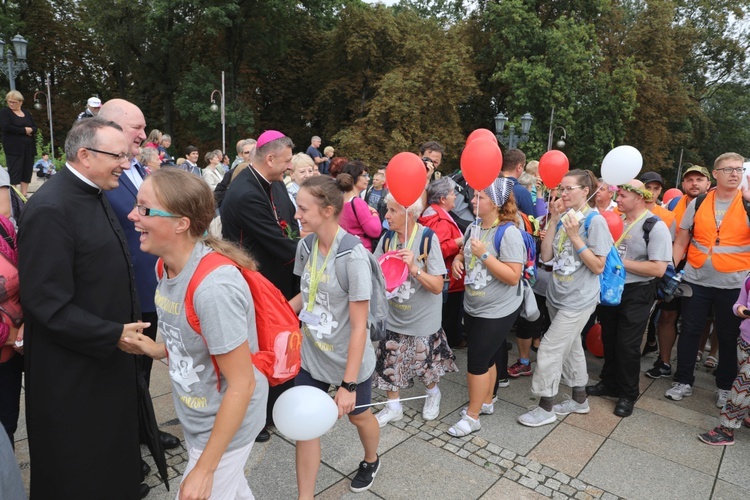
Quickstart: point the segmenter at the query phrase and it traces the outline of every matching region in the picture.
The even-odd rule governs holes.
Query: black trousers
[[[620,392],[620,397],[636,400],[639,394],[640,364],[640,347],[652,306],[655,300],[656,280],[646,283],[631,284],[625,285],[620,306],[600,306],[598,310],[599,320],[602,327],[602,337],[605,361],[600,376],[601,381]]]
[[[693,293],[692,297],[683,297],[681,307],[682,325],[678,345],[678,360],[675,378],[677,382],[693,385],[695,380],[694,372],[696,355],[699,347],[699,339],[705,328],[706,320],[710,315],[712,306],[715,313],[715,324],[719,346],[719,363],[715,372],[717,389],[730,390],[738,372],[736,347],[742,319],[733,314],[733,306],[739,297],[740,289],[719,289],[690,283]]]
[[[0,363],[0,420],[12,445],[14,442],[14,434],[17,428],[20,406],[20,398],[22,382],[22,375],[24,364],[24,360],[23,355],[16,354],[4,363]]]
[[[446,298],[442,310],[442,326],[447,338],[450,347],[455,347],[463,340],[464,336],[462,325],[463,311],[464,291],[458,292],[450,292],[445,294]]]

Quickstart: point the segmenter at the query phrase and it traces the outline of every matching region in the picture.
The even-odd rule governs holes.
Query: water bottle
[[[684,276],[684,269],[672,276],[664,288],[663,293],[665,297],[672,297],[676,291]]]

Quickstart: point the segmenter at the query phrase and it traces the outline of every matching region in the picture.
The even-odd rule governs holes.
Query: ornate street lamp
[[[494,117],[495,125],[495,129],[497,140],[510,149],[516,148],[521,144],[527,142],[529,138],[529,133],[533,118],[531,114],[527,112],[521,118],[521,134],[516,136],[515,129],[515,125],[511,124],[508,135],[503,135],[502,133],[509,118],[501,112]]]
[[[45,96],[47,105],[47,112],[50,130],[50,135],[51,151],[50,156],[53,161],[55,156],[52,113],[51,98],[51,85],[49,73],[46,78],[46,84],[47,90],[46,94],[42,91],[37,91],[34,95],[34,108],[41,111],[42,105],[37,98],[40,94]]]
[[[0,39],[0,71],[9,78],[10,86],[10,90],[16,90],[15,83],[15,79],[20,72],[28,68],[27,61],[26,63],[28,41],[24,39],[21,35],[17,35],[11,39],[12,47],[8,47],[7,56],[5,48],[6,43]]]
[[[222,153],[226,154],[226,149],[225,144],[226,140],[225,129],[225,87],[224,70],[221,73],[221,91],[217,90],[213,90],[210,97],[211,103],[210,109],[214,112],[220,111],[220,117],[222,128]],[[216,104],[214,96],[217,92],[220,97],[220,107]]]

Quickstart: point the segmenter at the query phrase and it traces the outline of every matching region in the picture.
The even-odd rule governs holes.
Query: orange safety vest
[[[687,259],[692,267],[701,268],[710,254],[712,263],[716,271],[728,273],[750,270],[750,228],[748,228],[748,216],[743,205],[742,194],[738,191],[731,203],[719,227],[716,226],[715,213],[715,191],[710,191],[698,210],[695,214],[692,239],[688,248]]]
[[[667,228],[671,230],[672,225],[675,221],[676,217],[674,213],[655,203],[651,209],[652,213],[661,219],[667,226]]]
[[[677,228],[678,229],[687,207],[690,201],[693,201],[687,195],[683,195],[675,206],[672,212],[675,216],[676,220]]]

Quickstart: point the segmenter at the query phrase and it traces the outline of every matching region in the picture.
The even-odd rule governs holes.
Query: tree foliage
[[[529,142],[522,146],[530,158],[538,158],[547,148],[551,108],[555,108],[554,124],[567,129],[566,152],[573,166],[596,169],[608,150],[626,142],[643,151],[645,168],[671,174],[683,149],[686,161],[708,163],[726,149],[749,155],[748,120],[748,30],[746,17],[750,0],[555,0],[403,0],[395,6],[372,5],[351,0],[0,0],[0,24],[5,41],[18,32],[29,40],[29,68],[16,81],[31,110],[35,91],[44,90],[47,74],[52,84],[52,103],[58,151],[71,124],[90,96],[127,98],[143,108],[149,127],[172,133],[177,153],[190,143],[204,150],[221,146],[220,116],[209,109],[211,91],[220,88],[222,70],[225,75],[227,149],[232,153],[234,141],[272,128],[284,131],[304,150],[311,135],[320,135],[344,156],[362,158],[375,168],[399,151],[416,149],[425,140],[438,140],[447,148],[446,169],[456,168],[465,136],[476,127],[493,128],[493,118],[500,110],[516,122],[527,111],[535,117]],[[42,109],[32,111],[46,142],[48,138],[45,98],[40,98]]]

